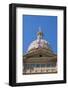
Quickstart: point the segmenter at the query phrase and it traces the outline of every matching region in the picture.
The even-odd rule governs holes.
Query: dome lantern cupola
[[[42,32],[40,27],[39,26],[39,31],[37,33],[37,39],[42,39],[43,37],[43,32]]]

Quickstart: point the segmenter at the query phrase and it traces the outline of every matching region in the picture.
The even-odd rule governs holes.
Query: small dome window
[[[39,55],[39,57],[42,57],[42,55]]]

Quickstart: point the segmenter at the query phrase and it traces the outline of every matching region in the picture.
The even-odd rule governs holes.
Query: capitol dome
[[[39,28],[39,32],[37,34],[37,39],[33,41],[32,42],[29,46],[27,52],[31,51],[35,49],[41,48],[45,48],[48,49],[49,47],[48,42],[47,41],[43,39],[43,33]]]

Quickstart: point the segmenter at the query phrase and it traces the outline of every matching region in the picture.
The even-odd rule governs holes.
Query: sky
[[[43,32],[44,35],[43,38],[44,39],[47,41],[48,41],[49,44],[52,49],[53,52],[56,53],[57,53],[57,16],[43,16],[29,15],[23,15],[22,18],[22,23],[23,21],[22,25],[23,23],[22,27],[23,25],[22,30],[22,35],[23,33],[22,37],[23,39],[23,43],[22,47],[23,45],[22,49],[23,47],[23,52],[26,53],[29,46],[32,41],[37,39],[37,32],[40,30],[38,28],[40,27],[42,32]]]

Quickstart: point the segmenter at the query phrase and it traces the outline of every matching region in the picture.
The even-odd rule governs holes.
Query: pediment
[[[24,56],[24,57],[28,58],[39,57],[52,57],[57,56],[55,54],[50,52],[44,51],[37,51],[35,52],[29,53]]]

